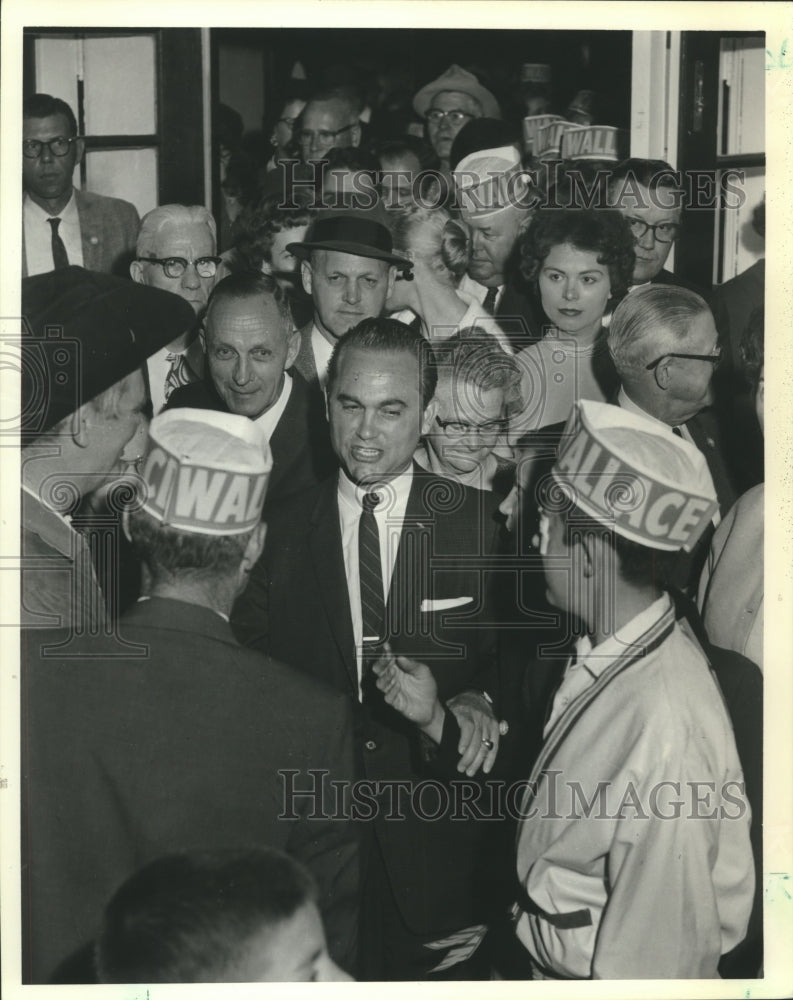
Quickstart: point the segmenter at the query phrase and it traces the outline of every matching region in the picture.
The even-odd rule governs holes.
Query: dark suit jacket
[[[684,288],[694,292],[706,299],[708,291],[700,286],[677,274],[675,274],[663,268],[662,271],[652,279],[650,283],[672,285]]]
[[[364,688],[364,704],[359,703],[356,658],[338,511],[336,476],[270,513],[265,551],[231,617],[238,637],[345,692],[355,706],[358,764],[368,780],[399,779],[414,784],[427,776],[419,730],[387,706],[378,692]],[[479,688],[498,698],[494,645],[482,557],[494,544],[491,495],[415,469],[386,610],[387,630],[392,650],[427,663],[434,673],[442,702],[465,689]],[[399,909],[408,927],[416,933],[439,934],[482,921],[484,901],[476,889],[486,824],[450,819],[449,813],[435,822],[423,821],[407,807],[404,820],[385,820],[382,808],[374,825]],[[470,596],[470,603],[452,611],[421,611],[423,600]],[[455,725],[447,712],[442,754],[456,741]]]
[[[76,189],[75,196],[80,225],[84,267],[89,270],[115,274],[126,277],[129,273],[129,264],[134,255],[140,220],[136,209],[132,204],[123,200]],[[22,278],[27,275],[23,227]]]
[[[516,353],[542,338],[544,326],[549,324],[538,298],[518,277],[510,277],[506,283],[503,294],[496,308],[495,315]]]
[[[265,845],[284,849],[307,865],[318,881],[332,950],[344,967],[351,968],[357,934],[358,847],[350,821],[312,818],[313,797],[294,799],[290,818],[279,769],[300,770],[294,786],[312,787],[306,770],[324,767],[334,779],[348,780],[352,771],[351,720],[345,699],[261,654],[239,647],[226,621],[209,609],[179,601],[156,598],[136,604],[121,620],[121,634],[132,646],[124,649],[120,641],[83,638],[80,650],[71,645],[72,658],[58,657],[59,632],[22,633],[22,765],[23,981],[45,983],[58,962],[95,935],[103,907],[121,882],[144,864],[167,853],[197,850],[244,849]],[[49,642],[51,657],[40,647]]]
[[[300,329],[300,348],[292,369],[297,371],[312,389],[319,390],[319,382],[315,358],[311,342],[313,326],[313,318]]]
[[[316,393],[312,393],[299,373],[293,370],[291,374],[293,382],[288,402],[270,440],[273,465],[265,502],[266,510],[281,499],[318,483],[336,468],[337,461],[331,449],[327,422],[324,411],[318,404]],[[230,412],[207,375],[204,381],[182,386],[173,392],[164,410],[186,407]]]

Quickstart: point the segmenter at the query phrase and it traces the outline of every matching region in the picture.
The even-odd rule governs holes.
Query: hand
[[[394,655],[386,642],[383,653],[373,665],[372,669],[377,679],[375,684],[383,694],[386,702],[428,734],[433,739],[439,743],[442,730],[444,711],[437,697],[437,686],[431,671],[425,664],[407,657]]]
[[[452,711],[460,727],[461,735],[458,750],[461,756],[456,769],[470,777],[476,774],[480,767],[486,775],[490,772],[495,762],[499,746],[500,736],[506,734],[506,723],[499,723],[494,714],[491,705],[481,693],[476,691],[464,691],[450,699],[446,704],[448,709]]]

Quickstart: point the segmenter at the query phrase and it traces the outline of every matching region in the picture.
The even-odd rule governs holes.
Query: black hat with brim
[[[303,242],[287,244],[286,250],[301,259],[306,259],[313,250],[329,250],[384,261],[405,271],[412,269],[412,261],[394,252],[391,232],[384,223],[379,221],[366,211],[362,209],[339,213],[329,212],[315,219],[306,234],[306,238]]]
[[[147,359],[196,324],[194,308],[177,294],[130,281],[72,266],[23,279],[21,301],[23,317],[21,340],[22,407],[20,425],[23,445],[31,442],[129,374],[144,365]]]

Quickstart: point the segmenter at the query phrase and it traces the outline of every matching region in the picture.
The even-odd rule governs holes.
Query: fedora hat
[[[312,250],[330,250],[383,261],[404,270],[412,269],[412,262],[394,251],[391,233],[387,225],[378,218],[379,213],[361,209],[350,209],[343,211],[329,211],[316,217],[309,228],[303,241],[288,244],[286,249],[301,260],[306,259]]]
[[[484,117],[495,118],[501,118],[501,112],[498,102],[491,92],[481,85],[476,76],[456,64],[452,64],[442,75],[419,90],[414,97],[413,102],[414,110],[424,118],[436,94],[446,91],[452,91],[466,94],[480,103]]]

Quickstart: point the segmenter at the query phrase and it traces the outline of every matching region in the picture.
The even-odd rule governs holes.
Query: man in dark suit
[[[315,218],[302,242],[289,244],[286,249],[301,260],[301,276],[304,289],[311,296],[314,307],[313,320],[300,330],[300,346],[295,362],[296,369],[321,399],[327,380],[328,365],[333,348],[339,337],[363,319],[381,316],[398,271],[409,275],[411,262],[393,253],[392,239],[382,205],[369,209],[350,208],[324,211]]]
[[[84,152],[84,141],[77,136],[77,124],[73,111],[66,102],[47,94],[34,94],[25,100],[23,108],[23,239],[22,276],[34,275],[73,264],[95,271],[123,274],[134,252],[139,220],[135,207],[129,202],[75,189],[72,184],[72,175]]]
[[[725,515],[737,497],[722,453],[717,422],[711,406],[713,399],[712,376],[721,356],[713,315],[703,298],[690,290],[669,285],[650,283],[631,292],[615,310],[609,327],[608,346],[622,384],[617,399],[619,405],[672,427],[675,433],[693,443],[704,454],[715,487],[721,516]],[[686,573],[675,581],[687,590],[696,587],[712,534],[706,532],[686,561]]]
[[[238,274],[225,277],[213,291],[207,310],[204,331],[201,336],[207,359],[205,380],[175,389],[165,409],[189,407],[235,413],[247,417],[261,427],[268,441],[273,462],[266,503],[267,509],[280,499],[317,483],[337,467],[330,445],[326,419],[317,394],[311,393],[298,371],[285,371],[292,366],[299,348],[299,333],[292,328],[288,301],[274,279],[266,275]]]
[[[640,287],[646,283],[663,284],[686,288],[701,295],[706,294],[703,290],[682,276],[669,272],[664,266],[681,229],[682,200],[683,192],[679,184],[679,176],[666,161],[637,158],[630,158],[617,165],[609,179],[609,202],[628,220],[635,239],[635,261],[632,287]]]
[[[129,516],[129,534],[146,567],[147,595],[120,620],[121,641],[84,635],[62,656],[59,633],[37,631],[22,637],[23,980],[36,983],[49,982],[57,965],[92,939],[111,893],[140,866],[164,854],[192,851],[243,850],[265,845],[284,849],[306,864],[317,880],[333,958],[348,970],[354,965],[358,898],[357,840],[340,796],[334,799],[329,780],[347,783],[352,777],[352,721],[344,697],[262,655],[238,646],[229,628],[228,612],[262,550],[265,529],[260,515],[270,464],[263,432],[251,421],[232,414],[176,410],[154,419],[141,474],[146,488],[141,507]],[[90,969],[54,972],[58,981],[90,982]]]
[[[355,707],[358,765],[368,782],[401,782],[402,804],[393,788],[374,800],[375,823],[366,866],[362,920],[362,978],[372,979],[469,978],[478,971],[464,962],[481,940],[487,915],[481,868],[488,826],[442,808],[434,820],[424,818],[414,796],[421,781],[434,771],[433,759],[451,757],[468,776],[493,767],[501,732],[488,699],[496,698],[492,632],[482,557],[492,549],[491,495],[422,472],[411,460],[420,436],[433,421],[436,373],[431,349],[419,334],[395,320],[371,319],[359,324],[337,342],[329,369],[328,406],[332,444],[342,466],[342,472],[271,513],[269,543],[231,617],[239,638],[344,691]],[[384,649],[430,665],[447,711],[438,744],[388,706],[375,688],[371,666]],[[427,795],[427,811],[436,811],[437,795]]]
[[[517,352],[540,338],[545,317],[540,304],[521,278],[518,267],[520,238],[531,222],[536,196],[521,168],[520,157],[515,146],[506,144],[502,147],[476,151],[464,157],[455,167],[454,178],[462,218],[471,233],[472,251],[466,278],[461,287],[478,298],[487,312],[495,316]]]

